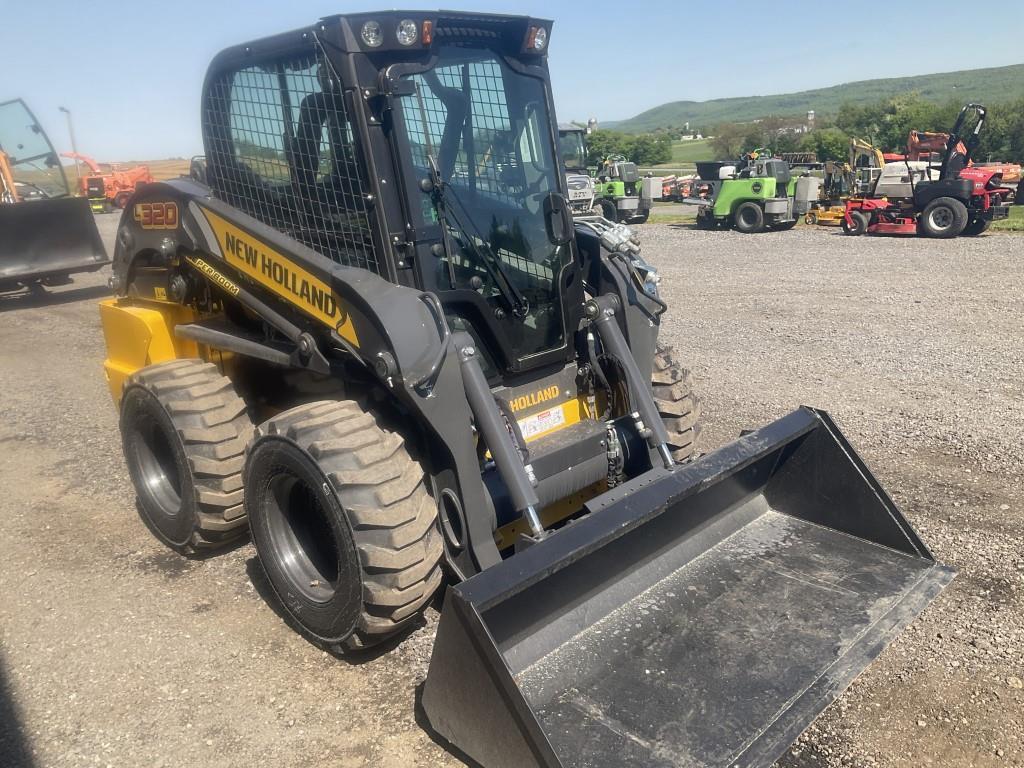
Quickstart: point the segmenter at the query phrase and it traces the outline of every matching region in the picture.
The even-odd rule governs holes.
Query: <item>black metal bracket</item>
[[[615,315],[620,306],[620,299],[612,293],[587,300],[584,310],[585,315],[595,329],[606,351],[620,363],[625,374],[638,431],[652,449],[657,450],[666,468],[674,467],[674,463],[668,443],[668,434],[657,408],[648,382],[644,381],[637,364],[616,320]]]

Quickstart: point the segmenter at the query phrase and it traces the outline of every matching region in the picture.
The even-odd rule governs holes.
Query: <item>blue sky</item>
[[[816,2],[714,2],[591,0],[585,3],[492,0],[397,3],[398,7],[463,9],[528,14],[555,19],[549,62],[560,120],[622,119],[666,101],[788,92],[857,80],[1023,63],[1024,4],[1018,0],[995,0],[984,4],[983,16],[974,17],[968,3],[930,0],[909,16],[910,6],[888,12],[889,22],[851,13],[848,6]],[[71,148],[60,105],[73,110],[78,149],[103,161],[187,156],[202,152],[198,118],[199,94],[207,62],[222,47],[309,24],[326,14],[394,6],[321,0],[177,0],[173,2],[56,0],[0,0],[4,30],[4,64],[0,69],[0,98],[25,97],[61,152]],[[958,22],[973,17],[980,27]]]

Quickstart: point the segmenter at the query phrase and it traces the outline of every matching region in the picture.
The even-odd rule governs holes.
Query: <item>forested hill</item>
[[[601,127],[633,133],[651,132],[660,129],[681,130],[687,121],[692,128],[708,132],[716,124],[745,122],[769,116],[797,116],[814,109],[819,115],[835,114],[843,103],[863,103],[879,101],[902,93],[915,92],[928,101],[943,103],[948,101],[1003,102],[1024,96],[1024,63],[1010,66],[907,77],[868,80],[795,93],[695,101],[674,101],[655,107],[627,120],[601,122]]]

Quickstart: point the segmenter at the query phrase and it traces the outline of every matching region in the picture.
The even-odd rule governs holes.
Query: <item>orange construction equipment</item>
[[[912,161],[929,160],[932,153],[944,154],[950,134],[943,132],[935,132],[911,130],[908,135],[907,144],[907,154],[906,159]]]
[[[92,157],[72,152],[66,152],[61,155],[87,164],[91,174],[80,178],[79,193],[89,198],[92,210],[99,213],[108,212],[114,208],[123,209],[132,195],[140,185],[149,184],[155,181],[148,166],[142,165],[132,167],[126,170],[119,169],[116,164],[110,164],[111,170],[105,173],[99,164]]]

